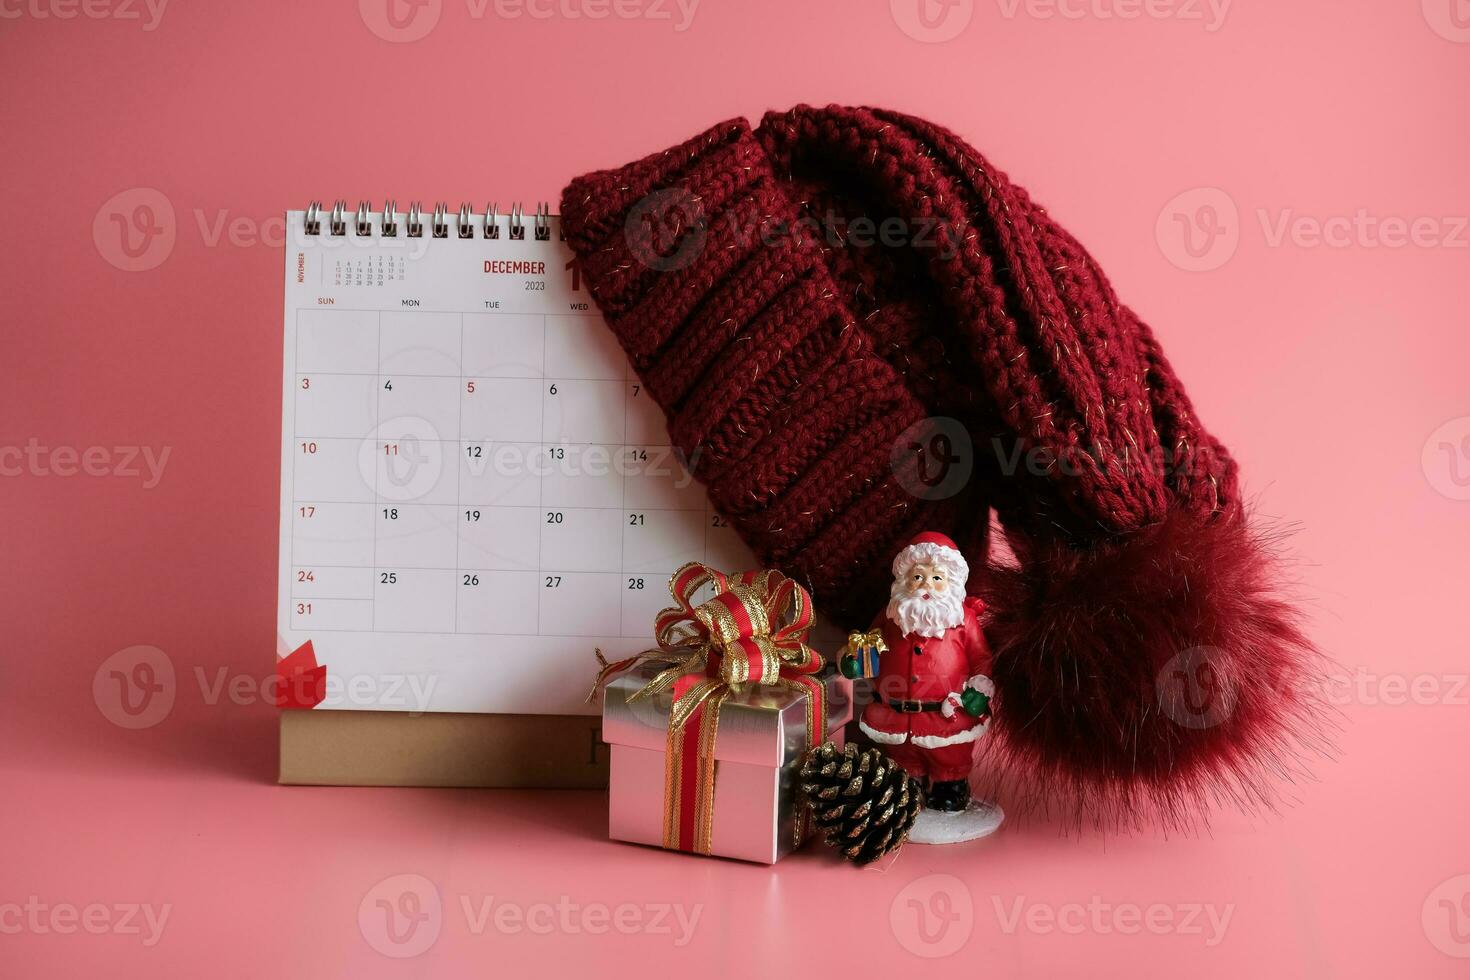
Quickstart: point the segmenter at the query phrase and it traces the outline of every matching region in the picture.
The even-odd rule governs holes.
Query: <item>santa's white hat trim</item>
[[[961,552],[947,536],[931,532],[927,532],[916,537],[894,557],[891,573],[896,577],[903,575],[913,565],[920,562],[935,564],[947,571],[951,579],[957,580],[957,584],[963,585],[969,577],[969,567]]]

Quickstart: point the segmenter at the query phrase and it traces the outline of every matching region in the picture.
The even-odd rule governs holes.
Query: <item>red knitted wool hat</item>
[[[829,613],[864,626],[886,598],[891,558],[919,531],[941,528],[978,570],[969,587],[986,595],[998,701],[993,771],[1021,778],[1032,801],[1064,800],[1095,819],[1188,821],[1201,801],[1270,802],[1266,773],[1280,773],[1319,732],[1315,655],[1277,591],[1272,556],[1247,524],[1233,460],[1200,423],[1152,333],[1118,298],[1090,255],[1020,189],[950,131],[913,117],[878,109],[804,106],[766,116],[758,130],[733,120],[641,161],[575,179],[562,196],[564,228],[594,297],[715,503],[760,557],[804,581]],[[987,563],[991,509],[1001,521],[1015,564]]]

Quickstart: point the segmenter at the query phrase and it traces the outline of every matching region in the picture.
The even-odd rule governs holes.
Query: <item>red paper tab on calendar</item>
[[[322,702],[326,695],[327,667],[317,663],[312,642],[308,640],[291,653],[278,659],[277,664],[274,703],[278,708],[306,709],[313,708]]]

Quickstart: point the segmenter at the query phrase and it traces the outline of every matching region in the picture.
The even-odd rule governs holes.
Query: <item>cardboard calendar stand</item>
[[[284,710],[280,719],[280,780],[281,784],[374,786],[572,788],[588,789],[605,788],[608,780],[608,748],[601,742],[600,717],[493,714],[434,713],[417,716],[388,711]]]

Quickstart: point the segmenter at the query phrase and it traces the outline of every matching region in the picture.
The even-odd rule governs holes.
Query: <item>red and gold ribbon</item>
[[[714,818],[715,748],[721,707],[730,696],[750,685],[783,687],[803,697],[808,746],[825,736],[827,720],[826,687],[818,675],[823,658],[804,642],[813,622],[812,601],[806,590],[779,572],[766,570],[727,575],[700,563],[688,563],[673,575],[668,586],[675,605],[661,610],[655,621],[656,648],[610,664],[597,652],[600,669],[590,698],[617,673],[645,663],[667,665],[627,700],[644,700],[668,691],[672,693],[666,760],[663,847],[709,855]],[[708,585],[714,596],[696,605],[694,598]],[[799,819],[795,830],[799,843],[806,826]]]

